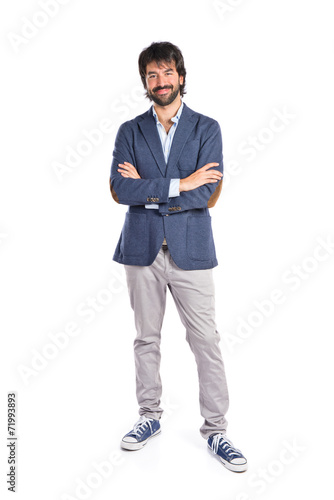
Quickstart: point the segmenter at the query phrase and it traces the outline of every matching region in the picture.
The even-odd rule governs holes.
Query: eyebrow
[[[174,71],[173,68],[168,68],[163,71],[165,72]],[[147,73],[149,75],[158,73],[155,71],[151,71]]]

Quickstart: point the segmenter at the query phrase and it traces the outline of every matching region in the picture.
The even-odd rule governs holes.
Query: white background
[[[330,0],[228,0],[219,2],[199,0],[158,2],[127,0],[122,2],[65,0],[55,13],[41,15],[43,1],[1,2],[1,170],[0,189],[1,357],[0,466],[1,496],[7,495],[7,392],[17,392],[17,498],[41,500],[84,498],[205,498],[233,500],[329,497],[332,485],[332,363],[334,250],[333,207],[333,51],[332,6]],[[120,451],[119,441],[137,419],[132,345],[135,333],[122,267],[111,260],[127,208],[116,204],[110,196],[108,178],[117,126],[148,109],[137,68],[138,54],[153,41],[166,40],[178,44],[185,58],[188,91],[184,99],[190,108],[217,119],[222,127],[226,180],[219,202],[212,212],[219,266],[215,269],[217,320],[230,393],[228,435],[249,460],[249,471],[240,475],[228,471],[210,455],[199,431],[202,421],[199,411],[196,365],[172,301],[168,302],[162,340],[162,367],[164,419],[161,436],[137,453]],[[62,175],[56,173],[55,162],[66,164],[66,155],[106,118],[111,129]],[[95,297],[100,311],[83,314]],[[286,114],[285,122],[272,119],[277,113]],[[246,151],[255,136],[259,147]],[[266,315],[260,312],[256,302],[266,304]],[[105,478],[95,470],[103,461]],[[63,346],[57,348],[52,337],[62,339]],[[274,293],[281,303],[269,305]],[[73,324],[76,336],[66,334]],[[319,242],[330,242],[320,250]],[[281,130],[269,131],[273,124]]]

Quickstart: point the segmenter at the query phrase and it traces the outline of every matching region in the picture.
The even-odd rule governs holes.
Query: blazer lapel
[[[168,164],[166,165],[162,148],[161,142],[154,117],[151,108],[143,115],[142,120],[138,122],[138,124],[143,134],[161,173],[165,178],[166,174],[167,168],[173,169],[176,164],[184,146],[188,139],[188,138],[196,123],[196,115],[184,102],[184,105],[180,119],[172,141],[172,145],[168,160]]]
[[[138,124],[142,132],[161,173],[165,177],[166,169],[166,164],[160,139],[156,124],[151,108],[144,115],[142,120]]]
[[[168,160],[167,168],[173,169],[176,164],[184,146],[187,141],[189,136],[195,125],[196,121],[196,116],[194,112],[184,103],[184,105],[180,119],[174,135],[170,152]]]

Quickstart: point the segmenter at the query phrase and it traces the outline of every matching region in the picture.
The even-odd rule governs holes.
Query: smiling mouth
[[[169,89],[164,89],[156,91],[157,94],[162,95],[166,94],[171,90]]]

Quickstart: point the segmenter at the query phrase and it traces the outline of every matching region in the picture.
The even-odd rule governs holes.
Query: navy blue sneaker
[[[160,425],[160,421],[142,416],[135,424],[132,430],[127,434],[123,438],[121,442],[121,448],[128,450],[138,450],[145,446],[147,442],[150,438],[160,434],[161,430]]]
[[[217,456],[226,468],[232,471],[237,472],[243,472],[247,470],[247,462],[246,458],[242,455],[241,451],[235,448],[232,442],[228,439],[226,435],[221,433],[217,433],[210,436],[208,440],[208,446],[211,451]]]

